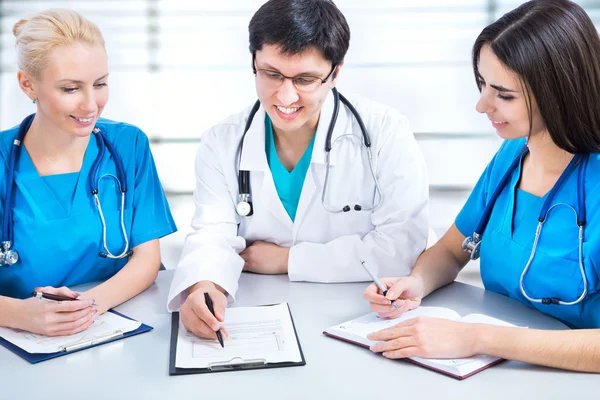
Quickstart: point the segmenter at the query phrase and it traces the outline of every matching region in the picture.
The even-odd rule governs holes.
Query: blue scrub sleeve
[[[8,174],[8,170],[5,166],[4,154],[0,150],[0,210],[0,237],[2,234],[2,227],[4,215],[4,205],[6,189],[7,185],[6,178]],[[5,238],[0,238],[1,240]]]
[[[164,191],[160,182],[147,137],[141,130],[137,136],[136,149],[136,155],[133,206],[133,217],[131,233],[131,246],[134,247],[145,242],[163,237],[177,230]]]
[[[496,187],[489,182],[493,176],[498,176],[500,172],[500,176],[504,175],[505,171],[498,171],[502,166],[497,160],[504,158],[508,141],[505,141],[485,169],[474,188],[467,201],[459,213],[455,220],[455,224],[457,228],[465,237],[472,236],[479,223],[489,199]]]

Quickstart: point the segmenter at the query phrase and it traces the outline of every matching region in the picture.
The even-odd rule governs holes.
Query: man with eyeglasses
[[[180,308],[180,317],[187,330],[200,337],[215,338],[227,304],[233,302],[241,270],[262,274],[288,274],[291,281],[334,282],[367,281],[371,279],[361,264],[363,260],[378,275],[390,276],[409,275],[416,258],[426,247],[428,228],[428,184],[425,163],[406,119],[389,107],[355,96],[347,103],[335,90],[349,45],[350,31],[344,16],[330,0],[269,0],[257,11],[249,25],[251,56],[259,101],[254,108],[229,117],[203,134],[196,160],[195,214],[192,221],[193,232],[187,238],[168,298],[168,308],[173,311]],[[208,293],[214,305],[215,316],[208,310],[203,293]]]

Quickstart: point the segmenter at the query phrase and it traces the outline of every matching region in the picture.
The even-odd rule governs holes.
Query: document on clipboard
[[[179,319],[179,313],[174,313],[172,319],[171,348],[170,375],[227,371],[294,366],[306,365],[295,329],[290,310],[286,302],[278,305],[247,307],[238,307],[226,309],[225,322],[221,325],[226,328],[229,335],[222,348],[217,340],[201,339],[187,331]]]
[[[109,311],[98,317],[90,327],[84,331],[70,336],[47,336],[10,328],[0,327],[0,344],[30,362],[35,363],[106,343],[148,331],[153,328],[138,321],[133,320],[113,310]]]

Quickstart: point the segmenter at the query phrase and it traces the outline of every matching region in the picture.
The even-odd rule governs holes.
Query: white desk
[[[265,276],[242,274],[237,306],[289,302],[299,338],[306,358],[307,366],[262,370],[242,371],[169,377],[168,369],[171,315],[166,312],[165,303],[173,271],[162,271],[154,285],[134,299],[116,309],[155,328],[151,332],[37,364],[32,365],[0,346],[0,398],[13,400],[26,398],[57,399],[233,399],[389,399],[385,388],[395,387],[398,399],[460,398],[509,399],[566,399],[581,394],[596,396],[600,382],[599,375],[567,372],[513,362],[505,362],[461,382],[403,361],[391,361],[369,351],[321,335],[322,329],[369,312],[368,305],[360,296],[367,283],[334,284],[290,283],[286,276]],[[462,283],[454,283],[425,298],[424,305],[449,306],[463,315],[472,312],[481,312],[514,323],[536,328],[563,329],[565,325],[507,298]]]

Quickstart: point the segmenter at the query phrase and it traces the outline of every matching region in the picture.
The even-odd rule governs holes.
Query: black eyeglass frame
[[[334,64],[329,74],[323,79],[317,76],[304,75],[300,75],[292,77],[289,77],[282,74],[280,72],[266,69],[260,69],[256,68],[255,63],[255,54],[252,55],[252,68],[254,75],[257,75],[258,71],[269,71],[275,73],[279,75],[284,79],[290,79],[296,87],[295,79],[300,78],[313,78],[321,81],[321,85],[325,84],[331,77],[335,71],[338,65]]]

